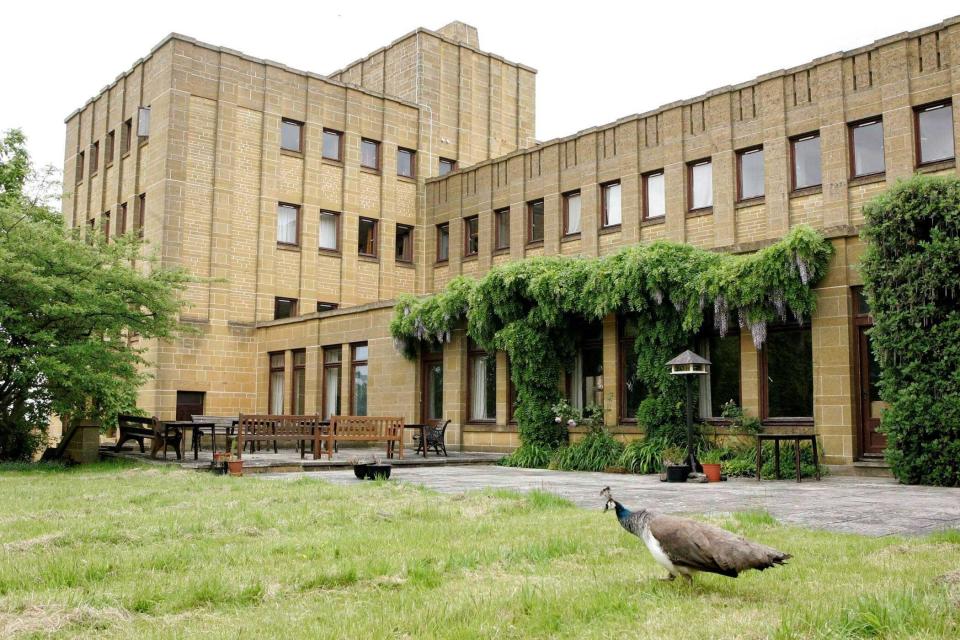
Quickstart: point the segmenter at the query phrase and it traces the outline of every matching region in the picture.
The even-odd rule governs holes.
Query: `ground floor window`
[[[341,414],[341,398],[340,394],[341,376],[342,348],[338,346],[324,347],[323,352],[323,403],[322,416],[326,421],[332,416]]]
[[[352,345],[352,377],[353,381],[352,404],[352,415],[359,416],[367,416],[368,366],[368,347],[366,343],[361,343]]]
[[[305,415],[306,382],[306,352],[302,350],[293,351],[292,404],[294,415]]]
[[[269,354],[269,387],[270,391],[268,413],[272,415],[283,415],[284,391],[285,363],[285,354],[282,352]]]
[[[741,406],[740,383],[741,367],[739,334],[723,336],[713,335],[701,339],[700,354],[711,362],[708,375],[701,378],[700,387],[700,417],[705,418],[721,417],[723,404],[732,401]]]
[[[431,345],[423,350],[422,372],[423,403],[422,412],[424,420],[439,420],[443,418],[443,347],[438,345]]]
[[[761,386],[763,398],[763,418],[798,418],[812,421],[813,413],[813,378],[812,333],[810,327],[769,328],[766,342],[761,352]]]
[[[581,411],[586,407],[592,404],[602,405],[603,373],[603,358],[602,339],[592,337],[583,343],[582,347],[575,357],[573,369],[567,376],[567,399],[574,408]],[[600,328],[592,325],[584,331],[584,335],[591,336],[602,336]]]
[[[472,343],[469,358],[469,375],[470,421],[494,421],[496,417],[496,355],[487,353],[476,348]]]
[[[619,325],[618,358],[620,371],[619,372],[620,422],[635,422],[637,410],[644,396],[643,384],[637,378],[637,356],[635,352],[636,325],[634,321],[621,318]]]

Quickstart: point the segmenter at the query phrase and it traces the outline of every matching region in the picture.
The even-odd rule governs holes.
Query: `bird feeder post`
[[[687,457],[692,471],[696,471],[698,464],[695,453],[693,431],[693,392],[692,388],[693,376],[706,376],[709,372],[710,361],[689,350],[687,350],[667,363],[670,368],[671,375],[680,375],[685,376],[686,390]]]

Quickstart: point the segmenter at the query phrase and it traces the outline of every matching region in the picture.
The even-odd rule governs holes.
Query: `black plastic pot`
[[[690,465],[666,465],[666,470],[667,482],[686,482],[691,470]]]
[[[371,480],[380,479],[389,479],[391,474],[391,464],[374,464],[372,465],[367,465],[366,472],[366,477]]]
[[[365,479],[367,476],[368,469],[370,465],[366,464],[355,464],[353,468],[356,477],[361,480]]]

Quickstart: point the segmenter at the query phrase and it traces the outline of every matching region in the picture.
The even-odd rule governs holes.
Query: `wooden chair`
[[[429,420],[427,422],[430,426],[424,430],[426,435],[426,444],[427,448],[433,447],[438,456],[442,449],[443,456],[448,456],[445,446],[445,432],[451,421],[449,420]],[[424,444],[421,440],[419,433],[414,433],[414,439],[416,446],[416,452],[422,453]]]

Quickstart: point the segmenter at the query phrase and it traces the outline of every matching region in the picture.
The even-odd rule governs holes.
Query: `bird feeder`
[[[670,369],[670,374],[684,376],[686,387],[686,414],[687,436],[687,458],[692,471],[697,471],[699,466],[695,453],[693,433],[693,397],[692,384],[694,376],[703,376],[709,374],[710,361],[687,349],[682,353],[668,362],[667,365]]]

